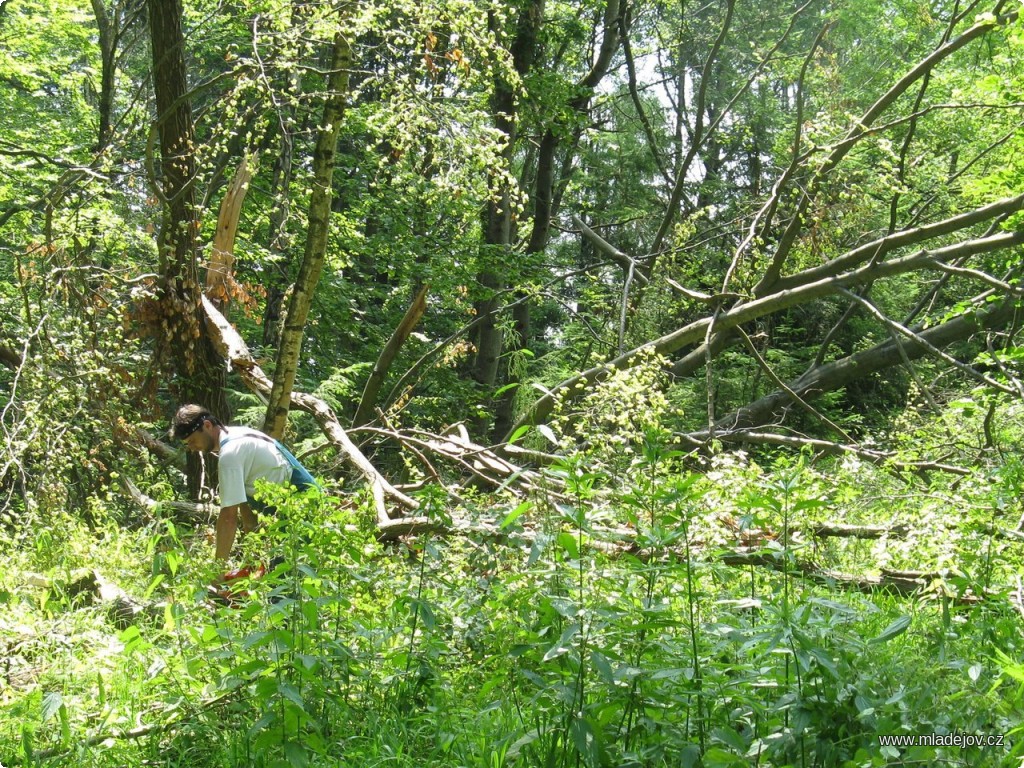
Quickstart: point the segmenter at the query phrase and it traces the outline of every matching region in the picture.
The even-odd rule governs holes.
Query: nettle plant
[[[522,526],[521,509],[511,511],[503,526],[527,551],[523,581],[502,595],[522,623],[511,651],[507,695],[523,709],[507,756],[532,765],[749,765],[882,765],[896,757],[924,761],[959,758],[947,749],[926,746],[903,752],[879,745],[876,735],[952,730],[959,718],[968,727],[1003,719],[997,699],[981,682],[999,671],[978,652],[992,641],[988,627],[1003,626],[1005,611],[958,607],[958,600],[983,586],[977,576],[959,584],[967,571],[991,573],[1005,551],[971,539],[975,554],[968,557],[967,539],[932,526],[933,545],[893,537],[832,547],[813,536],[814,526],[827,522],[894,523],[894,516],[916,506],[922,530],[945,502],[1003,510],[1017,476],[1009,465],[985,494],[911,482],[899,472],[848,461],[818,463],[813,456],[718,454],[694,473],[695,459],[671,448],[669,435],[625,419],[612,444],[586,442],[578,426],[570,456],[553,470],[562,493],[538,499],[530,527]],[[881,553],[906,544],[905,556],[955,558],[958,563],[917,598],[858,593],[822,574],[839,564],[848,574],[875,574]],[[607,401],[589,400],[589,412],[600,418],[602,405],[646,397],[610,378],[602,385]],[[955,695],[969,714],[924,704],[936,696]],[[937,660],[943,671],[936,679],[926,672]],[[969,754],[972,759],[1000,761],[999,755]],[[955,518],[954,509],[944,505],[946,519]]]
[[[181,647],[184,654],[202,659],[208,670],[198,673],[213,681],[216,695],[240,702],[233,711],[245,726],[237,731],[232,749],[261,763],[284,759],[290,764],[308,764],[309,757],[326,754],[350,717],[347,702],[372,669],[372,654],[354,642],[357,626],[378,611],[370,595],[377,580],[379,547],[360,520],[366,511],[341,505],[338,499],[312,492],[293,496],[283,489],[268,486],[258,490],[277,510],[264,528],[246,538],[245,547],[250,562],[267,564],[268,572],[263,577],[233,586],[239,596],[232,607],[218,607],[212,622],[188,628],[189,645]]]

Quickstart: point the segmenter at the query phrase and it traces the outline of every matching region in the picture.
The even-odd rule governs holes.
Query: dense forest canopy
[[[201,401],[224,420],[256,426],[292,445],[322,477],[345,522],[316,541],[356,572],[418,585],[386,610],[412,610],[405,655],[389,662],[415,708],[443,673],[440,646],[415,648],[430,599],[523,616],[531,601],[512,585],[568,590],[537,617],[554,636],[490,626],[506,643],[567,667],[533,692],[538,722],[500,723],[491,765],[737,765],[728,755],[768,755],[761,764],[874,765],[896,756],[852,736],[847,748],[808,747],[786,709],[749,704],[785,738],[717,720],[701,670],[726,675],[726,634],[696,596],[740,600],[714,568],[763,567],[758,593],[781,563],[786,591],[779,626],[792,631],[791,578],[826,583],[813,557],[732,551],[712,567],[695,554],[730,532],[790,547],[791,511],[821,525],[863,523],[884,540],[929,521],[873,517],[891,498],[942,497],[950,514],[975,508],[1018,514],[1024,176],[1024,28],[1018,4],[999,0],[807,0],[803,2],[562,0],[5,0],[0,6],[0,518],[10,574],[46,569],[78,545],[40,535],[54,518],[98,541],[108,525],[147,533],[147,556],[169,551],[151,573],[177,606],[204,540],[177,532],[200,529],[217,471],[164,438],[176,404]],[[671,663],[648,691],[639,675],[664,627],[647,602],[633,615],[641,634],[612,642],[613,618],[586,614],[584,594],[630,593],[594,560],[627,548],[632,540],[628,581],[656,594],[661,550],[675,551],[666,580],[685,580],[688,636],[664,641]],[[914,595],[923,582],[949,603],[975,604],[996,589],[1011,606],[1016,559],[955,590],[921,574],[971,571],[956,555],[914,545],[902,552],[908,583],[856,549],[832,552],[841,568],[865,572],[846,586]],[[328,730],[291,711],[279,721],[309,753],[253,738],[261,760],[301,766],[330,753]],[[450,568],[448,558],[489,575],[508,568],[507,587],[473,597],[425,580]],[[841,677],[835,661],[786,635],[794,664],[772,683],[807,694],[796,668]],[[421,559],[417,572],[352,553],[382,540]],[[687,702],[679,741],[661,741],[654,709]],[[621,693],[622,711],[601,710],[584,683],[587,669]],[[855,608],[834,608],[853,664]],[[987,536],[1022,537],[1016,521],[987,519]],[[524,571],[499,543],[513,533],[529,553]],[[874,630],[881,646],[907,629],[901,617]],[[692,688],[672,705],[657,697],[683,677]],[[542,579],[535,570],[549,544],[559,552]],[[372,589],[353,612],[371,627]],[[16,604],[16,583],[0,582],[1,601]],[[163,632],[189,623],[168,607]],[[66,708],[61,746],[73,744]],[[818,691],[836,707],[845,694]]]

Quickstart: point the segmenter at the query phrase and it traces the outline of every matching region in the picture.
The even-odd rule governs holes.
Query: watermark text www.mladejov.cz
[[[893,735],[878,735],[880,746],[902,747],[953,746],[962,748],[979,747],[1002,747],[1005,736],[996,734],[973,734],[954,732],[945,734]]]

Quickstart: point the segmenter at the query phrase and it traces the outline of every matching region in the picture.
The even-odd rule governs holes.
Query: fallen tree
[[[689,345],[699,344],[712,334],[720,334],[766,316],[815,300],[840,294],[844,290],[873,283],[884,278],[925,270],[941,271],[947,260],[1014,247],[1024,243],[1024,230],[980,238],[930,251],[925,250],[893,260],[867,264],[837,275],[822,277],[712,314],[562,381],[535,401],[527,412],[511,429],[505,440],[523,426],[542,422],[549,416],[560,399],[572,401],[586,394],[592,385],[606,378],[612,371],[630,368],[645,358],[648,351],[669,358]],[[1015,316],[1015,301],[1000,302],[995,309],[988,309],[993,292],[989,291],[975,299],[973,311],[919,332],[904,344],[892,341],[832,363],[818,366],[788,386],[799,394],[830,391],[855,379],[902,362],[904,352],[919,358],[934,349],[968,338],[980,329],[1002,327]],[[687,375],[708,356],[706,347],[702,347],[673,365],[670,370],[674,376]],[[737,423],[757,423],[762,412],[773,407],[766,402],[752,405],[732,420]],[[790,400],[789,392],[770,396],[772,402]]]

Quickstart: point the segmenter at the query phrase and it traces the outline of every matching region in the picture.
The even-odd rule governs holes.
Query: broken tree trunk
[[[226,192],[219,211],[217,226],[212,245],[209,265],[206,273],[205,292],[222,312],[235,291],[236,284],[233,273],[234,255],[234,244],[241,210],[253,172],[249,164],[249,156],[245,154]]]

